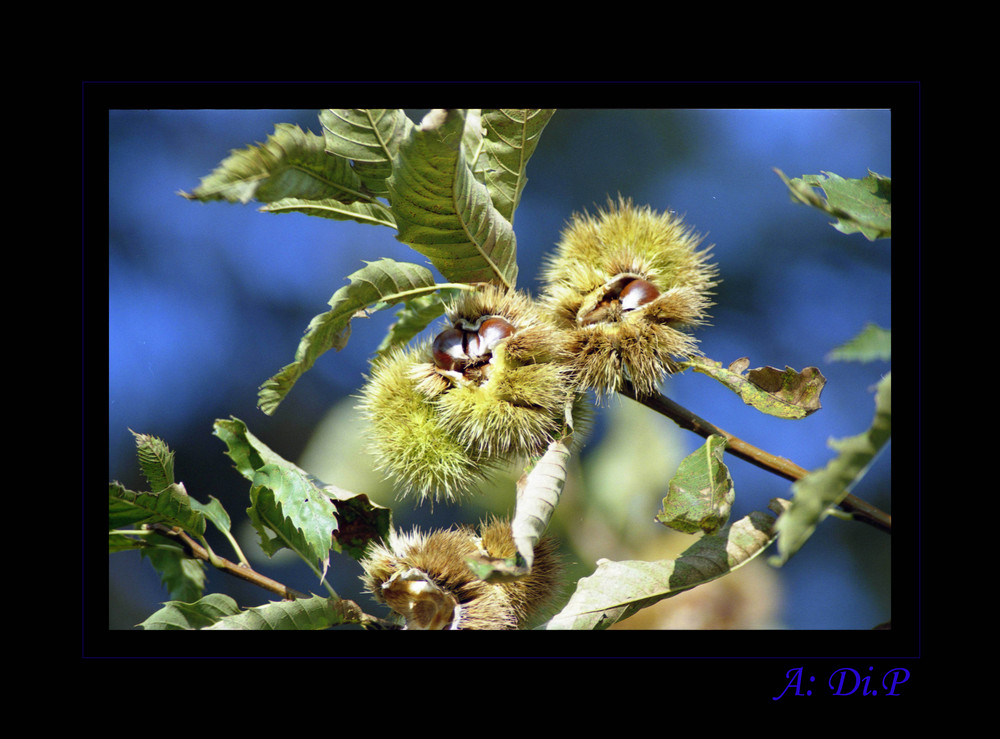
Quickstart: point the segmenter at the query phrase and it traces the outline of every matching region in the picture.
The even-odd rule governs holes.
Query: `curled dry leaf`
[[[680,364],[712,377],[736,393],[748,404],[767,414],[788,419],[801,419],[821,409],[820,396],[827,380],[817,367],[806,367],[800,372],[788,366],[783,370],[768,366],[750,370],[743,375],[750,362],[746,357],[735,360],[726,369],[718,362],[703,357],[693,357]]]

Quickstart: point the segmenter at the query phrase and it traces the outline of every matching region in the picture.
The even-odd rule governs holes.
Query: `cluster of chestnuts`
[[[400,490],[433,500],[452,500],[471,489],[494,469],[518,458],[536,455],[563,432],[567,405],[589,388],[600,396],[618,392],[627,378],[639,393],[652,393],[680,359],[697,353],[696,341],[688,331],[705,321],[715,274],[697,237],[677,217],[620,201],[594,216],[575,215],[543,270],[543,288],[537,301],[519,292],[492,285],[462,295],[445,310],[448,323],[432,341],[395,350],[375,361],[360,404],[371,425],[372,446],[378,465],[398,482]]]
[[[617,392],[627,379],[640,394],[654,393],[666,375],[677,369],[676,361],[699,353],[691,329],[705,322],[717,275],[699,238],[678,217],[620,200],[594,215],[574,215],[544,266],[539,298],[490,284],[459,296],[445,311],[447,323],[432,340],[392,350],[374,361],[359,405],[370,423],[371,446],[378,467],[391,475],[401,492],[432,500],[454,500],[511,461],[542,454],[547,445],[564,434],[568,408],[580,409],[582,395],[590,389],[600,398]],[[399,536],[365,562],[366,582],[379,599],[410,609],[431,608],[412,594],[434,590],[421,579],[427,572],[406,559],[430,547],[465,550],[471,535],[464,531],[461,547],[454,537]],[[408,623],[467,628],[477,610],[474,601],[435,581],[440,592],[429,599],[437,609],[433,618],[409,613]],[[505,618],[503,624],[520,623],[520,618]]]

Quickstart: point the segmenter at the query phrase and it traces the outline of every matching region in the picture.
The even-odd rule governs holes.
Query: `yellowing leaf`
[[[594,574],[579,581],[576,590],[563,610],[544,626],[548,629],[604,629],[655,603],[724,576],[755,558],[773,541],[775,519],[769,515],[756,511],[711,535],[703,536],[676,559],[652,562],[600,560]],[[788,502],[776,498],[771,504],[780,511]]]

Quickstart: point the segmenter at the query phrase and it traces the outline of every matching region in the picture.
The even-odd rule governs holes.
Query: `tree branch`
[[[717,427],[661,394],[639,396],[631,383],[626,379],[620,393],[671,419],[681,427],[705,438],[713,434],[721,435],[728,440],[726,451],[754,465],[794,482],[805,476],[808,471],[787,459],[768,453]],[[891,516],[852,494],[848,494],[838,506],[856,519],[891,534]]]

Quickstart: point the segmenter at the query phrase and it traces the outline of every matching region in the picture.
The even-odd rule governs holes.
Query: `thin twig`
[[[792,481],[796,481],[808,474],[807,470],[785,458],[774,455],[754,446],[708,422],[661,394],[639,396],[631,383],[626,379],[620,393],[666,416],[683,428],[706,438],[713,434],[724,436],[728,442],[726,451],[754,465]],[[841,509],[852,514],[855,519],[868,524],[887,533],[891,533],[891,515],[849,493],[839,505]]]
[[[258,586],[287,600],[292,600],[310,597],[245,566],[235,563],[208,551],[180,528],[155,524],[150,527],[162,535],[178,539],[190,556],[209,562],[219,570]],[[340,603],[347,620],[354,621],[366,628],[385,629],[394,629],[399,628],[392,623],[366,613],[353,601],[340,599]]]
[[[152,528],[164,535],[180,540],[188,554],[193,557],[211,563],[218,569],[231,575],[256,585],[287,600],[294,600],[298,598],[307,598],[308,596],[278,582],[248,567],[235,563],[208,551],[180,528],[154,524]]]

